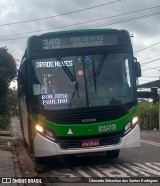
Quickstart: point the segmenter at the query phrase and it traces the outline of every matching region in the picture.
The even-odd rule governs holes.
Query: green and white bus
[[[18,74],[19,102],[21,124],[23,135],[25,140],[37,159],[43,157],[68,154],[74,154],[100,152],[104,151],[109,157],[118,158],[120,149],[135,147],[140,147],[140,131],[138,123],[137,110],[137,89],[136,84],[137,78],[141,76],[140,65],[133,56],[133,51],[129,33],[125,30],[105,29],[85,29],[83,30],[74,30],[48,33],[37,36],[33,36],[28,39],[26,50],[22,59]]]

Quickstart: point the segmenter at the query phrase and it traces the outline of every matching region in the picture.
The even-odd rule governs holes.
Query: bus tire
[[[119,149],[117,150],[107,151],[106,154],[107,158],[111,159],[115,159],[119,157],[120,150]]]

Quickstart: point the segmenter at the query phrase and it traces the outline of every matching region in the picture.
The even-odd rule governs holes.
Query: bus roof
[[[46,33],[39,35],[34,35],[28,38],[26,51],[29,57],[32,52],[37,52],[48,51],[54,49],[63,49],[76,48],[93,47],[97,47],[102,46],[100,47],[107,46],[124,46],[126,45],[131,46],[131,51],[132,49],[129,33],[129,32],[125,30],[109,29],[88,29],[70,30],[51,32]],[[53,42],[59,41],[59,46],[54,46],[52,45],[57,45]],[[83,41],[78,43],[79,40],[83,40]],[[87,46],[87,42],[89,43]],[[77,39],[77,44],[76,42]]]
[[[129,34],[127,30],[120,30],[109,28],[108,29],[104,28],[105,29],[87,29],[71,30],[67,30],[61,31],[49,32],[42,34],[38,35],[34,35],[28,38],[28,41],[35,37],[43,37],[55,35],[71,34],[73,33],[77,34],[75,33],[85,33],[89,32],[87,33],[92,32],[92,33],[97,32],[111,32],[109,33],[118,32],[125,32]]]

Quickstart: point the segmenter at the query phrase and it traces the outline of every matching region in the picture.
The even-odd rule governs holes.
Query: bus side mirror
[[[140,64],[141,63],[137,62],[135,64],[135,74],[137,78],[140,77],[141,77],[141,69]]]
[[[138,59],[134,58],[134,62],[135,70],[135,76],[138,77],[136,78],[141,77],[141,69],[139,61],[138,63],[137,60]]]

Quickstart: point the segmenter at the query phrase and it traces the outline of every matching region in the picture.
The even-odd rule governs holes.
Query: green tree
[[[144,101],[143,101],[139,103],[139,110],[140,126],[141,130],[154,130],[152,129],[157,128],[158,130],[159,115],[158,117],[159,108],[159,104],[157,103],[155,104]]]
[[[1,47],[0,50],[0,128],[7,128],[7,124],[9,123],[10,113],[10,108],[8,96],[9,86],[11,82],[16,76],[17,72],[16,63],[13,57],[8,51],[9,50],[5,48],[7,47]]]
[[[16,63],[13,57],[9,52],[8,54],[8,50],[4,47],[3,47],[1,48],[0,49],[0,82],[1,80],[0,87],[0,94],[6,94],[6,93],[11,82],[16,76],[17,72]]]
[[[9,113],[11,117],[16,117],[14,116],[19,117],[18,102],[18,93],[17,89],[9,89],[8,93],[8,97],[9,109]]]

